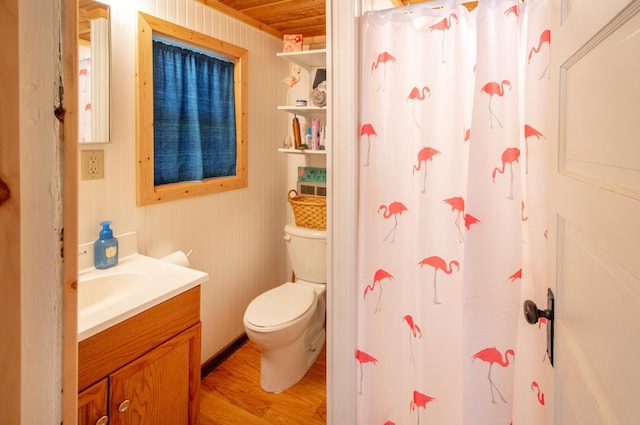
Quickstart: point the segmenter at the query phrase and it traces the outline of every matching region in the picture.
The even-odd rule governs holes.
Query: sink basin
[[[114,304],[140,291],[148,280],[143,274],[132,272],[117,272],[93,277],[82,281],[79,286],[78,295],[78,308],[80,312],[85,312],[111,304]]]
[[[196,286],[208,281],[208,274],[197,270],[138,254],[120,258],[118,265],[105,270],[90,269],[78,274],[78,342],[93,335]]]

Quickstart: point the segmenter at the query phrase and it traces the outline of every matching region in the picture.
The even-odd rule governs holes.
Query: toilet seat
[[[314,304],[315,292],[312,288],[299,284],[288,282],[269,290],[256,297],[248,306],[245,313],[245,321],[252,326],[265,330],[270,328],[273,330],[282,327],[304,315]]]

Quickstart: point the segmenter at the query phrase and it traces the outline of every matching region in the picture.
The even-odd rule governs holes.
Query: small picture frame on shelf
[[[291,35],[284,35],[284,39],[283,52],[287,53],[291,52],[295,52],[302,51],[303,43],[303,36],[300,34],[293,34]]]

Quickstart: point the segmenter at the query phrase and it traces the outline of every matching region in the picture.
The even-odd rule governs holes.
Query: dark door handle
[[[528,323],[532,324],[536,324],[539,320],[540,317],[544,318],[548,320],[552,320],[552,314],[551,310],[547,309],[543,310],[538,309],[536,303],[530,300],[526,300],[524,303],[524,311],[525,317]]]
[[[523,306],[524,314],[526,321],[531,324],[537,324],[540,318],[544,318],[546,320],[547,332],[547,354],[550,360],[552,367],[553,365],[553,350],[554,328],[554,319],[555,297],[550,287],[547,292],[547,309],[540,310],[534,301],[528,300],[525,301]]]

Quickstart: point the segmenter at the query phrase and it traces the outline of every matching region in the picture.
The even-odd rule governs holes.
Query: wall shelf
[[[280,152],[292,154],[301,154],[322,155],[326,155],[326,150],[312,150],[306,149],[308,150],[296,149],[291,149],[279,148],[278,151]]]
[[[325,113],[326,111],[326,107],[306,106],[303,107],[299,106],[278,106],[278,110],[284,111],[300,115],[308,114],[312,114]]]
[[[308,106],[304,107],[292,106],[278,106],[279,111],[287,112],[293,114],[304,117],[306,119],[316,118],[320,118],[323,123],[325,121],[326,113],[326,107],[322,107]]]
[[[292,62],[308,70],[315,68],[321,68],[326,67],[326,49],[315,49],[313,50],[304,50],[296,52],[287,52],[277,53],[276,56],[288,61]]]

